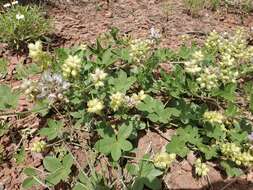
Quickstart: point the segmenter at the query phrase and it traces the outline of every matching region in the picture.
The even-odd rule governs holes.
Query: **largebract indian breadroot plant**
[[[239,29],[232,34],[219,34],[215,31],[210,33],[202,47],[194,45],[190,47],[184,45],[177,51],[159,47],[159,40],[154,40],[153,37],[161,37],[154,28],[151,35],[145,39],[133,39],[120,35],[116,29],[112,29],[101,42],[97,40],[95,44],[69,49],[61,48],[52,53],[44,52],[39,41],[29,45],[30,51],[30,56],[40,68],[41,78],[32,81],[24,77],[20,88],[34,104],[33,112],[37,112],[40,116],[49,118],[45,126],[39,130],[36,134],[41,140],[34,143],[31,147],[32,153],[45,153],[50,151],[50,156],[46,156],[43,160],[44,171],[28,168],[24,172],[27,176],[22,186],[28,188],[34,185],[42,185],[50,189],[61,182],[68,183],[72,189],[94,189],[98,186],[104,189],[116,188],[113,182],[118,180],[124,183],[117,184],[120,188],[139,189],[149,188],[153,190],[162,189],[162,175],[167,173],[172,166],[192,153],[196,159],[193,166],[196,176],[201,177],[207,176],[211,167],[207,162],[215,162],[230,176],[238,176],[249,171],[253,167],[252,123],[251,116],[253,109],[253,84],[248,78],[253,72],[252,60],[253,56],[253,48],[247,42],[247,32]],[[138,149],[136,143],[140,133],[148,130],[152,128],[160,133],[168,128],[174,129],[175,133],[164,147],[155,154],[148,154],[136,159],[135,154]],[[81,168],[71,148],[73,144],[77,145],[91,157],[86,167]],[[84,131],[92,137],[84,143],[80,137],[73,134],[75,130],[80,136]],[[102,158],[106,158],[107,165],[104,170],[95,170]],[[121,171],[120,175],[114,175],[107,177],[108,168],[116,172]],[[169,64],[171,68],[169,72],[160,67],[161,63]],[[0,98],[0,102],[4,102],[4,109],[15,105],[7,105],[8,100]],[[79,172],[74,172],[74,164]],[[9,88],[8,93],[12,94]]]

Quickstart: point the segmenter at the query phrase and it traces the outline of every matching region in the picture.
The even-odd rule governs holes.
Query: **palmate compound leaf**
[[[102,133],[99,134],[103,134],[103,137],[103,138],[96,143],[95,146],[98,151],[103,153],[107,155],[111,154],[113,160],[115,161],[119,160],[122,154],[122,152],[126,151],[130,151],[132,148],[132,143],[126,139],[130,136],[133,129],[131,125],[129,126],[128,126],[124,124],[119,127],[119,131],[117,135],[115,134],[111,134],[111,136],[107,136]]]
[[[144,100],[144,101],[138,104],[137,107],[138,110],[142,111],[147,113],[147,118],[151,120],[152,122],[167,123],[170,121],[172,115],[173,116],[177,117],[180,115],[180,111],[175,108],[165,108],[165,105],[160,101],[153,98],[149,96],[147,96]]]
[[[48,176],[47,174],[45,181],[46,179],[47,184],[51,185],[55,185],[59,183],[61,181],[65,181],[68,177],[71,172],[71,168],[73,164],[73,159],[71,155],[70,154],[66,154],[62,160],[62,161],[59,159],[54,157],[48,156],[44,158],[43,163],[44,166],[49,172]]]
[[[176,133],[177,134],[172,137],[171,141],[166,147],[167,152],[176,154],[183,158],[184,157],[187,155],[190,150],[189,149],[187,146],[187,144],[191,144],[197,146],[200,144],[202,144],[202,139],[199,134],[198,128],[189,126],[185,127],[182,127],[177,129]]]
[[[119,92],[126,93],[127,90],[135,83],[136,79],[135,77],[127,77],[127,73],[125,71],[121,70],[118,72],[118,76],[115,78],[110,78],[108,82],[109,82],[109,83],[112,87],[112,91],[115,92]]]
[[[52,140],[61,135],[61,129],[64,125],[65,124],[61,121],[57,121],[52,119],[49,119],[48,122],[48,127],[42,128],[39,132],[40,135],[45,136],[49,139],[47,140]]]
[[[154,167],[153,163],[146,161],[144,161],[144,160],[139,163],[139,166],[135,165],[129,165],[128,168],[131,171],[128,171],[136,177],[134,183],[131,188],[131,190],[143,190],[145,186],[151,189],[152,190],[157,190],[161,189],[161,182],[159,178],[156,178],[164,173]],[[150,158],[147,156],[142,157],[145,159],[146,159]]]

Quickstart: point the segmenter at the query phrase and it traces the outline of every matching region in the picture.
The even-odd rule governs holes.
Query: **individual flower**
[[[29,52],[29,56],[35,61],[39,61],[41,57],[42,53],[43,55],[42,46],[42,42],[40,41],[36,41],[33,45],[33,43],[28,44]]]
[[[153,162],[155,166],[156,167],[161,169],[165,169],[171,166],[172,162],[175,161],[176,157],[176,154],[169,154],[165,152],[160,153],[156,154],[153,160]]]
[[[76,77],[79,73],[81,69],[81,58],[79,58],[76,54],[75,56],[69,55],[68,58],[67,58],[62,66],[63,76],[67,78],[70,77]]]
[[[2,6],[5,8],[11,7],[11,4],[9,3],[7,3]]]
[[[104,106],[103,102],[98,99],[93,99],[89,101],[88,100],[87,106],[88,106],[87,110],[90,114],[91,113],[101,114],[101,112],[104,107]]]
[[[91,74],[92,80],[94,83],[95,87],[97,87],[104,86],[104,82],[103,82],[107,75],[107,73],[106,73],[102,70],[98,68],[97,68],[94,73]]]
[[[24,15],[20,14],[17,14],[16,17],[17,20],[21,20],[25,18]]]
[[[201,159],[198,158],[195,163],[195,171],[198,176],[202,177],[207,175],[209,171],[209,169],[205,163],[202,163]]]
[[[33,143],[31,150],[33,152],[39,153],[43,151],[44,151],[45,147],[46,149],[46,145],[45,141],[37,141]]]
[[[206,111],[203,116],[204,120],[210,122],[212,124],[221,124],[225,121],[225,117],[220,112],[214,111]]]
[[[123,105],[125,101],[124,102],[125,98],[124,100],[125,97],[123,93],[117,92],[113,94],[110,96],[111,101],[110,104],[110,105],[113,110],[116,111]]]
[[[10,4],[15,5],[19,4],[18,3],[18,1],[14,1]]]

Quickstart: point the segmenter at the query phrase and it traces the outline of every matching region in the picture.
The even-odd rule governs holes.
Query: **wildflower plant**
[[[106,166],[114,171],[125,171],[121,174],[129,176],[123,185],[119,184],[120,188],[141,189],[149,188],[153,190],[162,189],[162,175],[170,171],[169,168],[192,153],[198,157],[194,166],[196,175],[200,177],[207,176],[211,166],[207,166],[207,162],[214,162],[230,176],[238,176],[249,171],[252,166],[252,135],[253,83],[242,80],[252,75],[252,47],[247,43],[246,36],[242,31],[237,31],[233,34],[220,34],[213,32],[208,37],[203,47],[188,47],[184,45],[177,51],[159,47],[159,44],[150,43],[146,41],[134,41],[135,45],[127,43],[124,36],[114,30],[110,32],[111,36],[109,44],[97,42],[84,48],[59,49],[51,54],[42,50],[39,42],[35,42],[30,48],[30,56],[35,63],[44,62],[45,56],[37,55],[47,55],[47,67],[43,67],[40,77],[36,80],[31,81],[31,77],[24,78],[21,88],[34,104],[30,112],[49,119],[36,135],[45,141],[47,149],[50,153],[43,160],[45,175],[39,175],[36,170],[24,170],[27,177],[22,186],[29,187],[37,184],[51,189],[61,182],[65,182],[75,189],[82,187],[90,189],[99,184],[105,189],[110,189],[112,182],[123,179],[117,175],[108,176],[95,171],[101,159],[106,158]],[[165,150],[161,150],[155,155],[151,153],[140,158],[136,158],[135,152],[138,147],[136,143],[140,135],[151,129],[161,133],[168,128],[172,129],[176,132],[171,138],[168,143],[164,144]],[[71,148],[74,144],[95,156],[83,170],[80,166]],[[7,110],[14,107],[17,101],[16,95],[10,96],[15,104],[0,95],[0,110]],[[160,63],[171,63],[170,72],[166,72],[161,68]],[[79,135],[83,135],[89,133],[88,143],[83,143]],[[12,95],[12,90],[3,85],[0,89]],[[36,152],[43,151],[39,143],[32,149]],[[73,167],[78,171],[78,175],[71,177]],[[132,71],[135,66],[138,72]]]
[[[4,7],[4,12],[0,16],[0,41],[8,44],[12,48],[17,49],[21,49],[26,47],[29,43],[37,40],[42,38],[51,31],[51,22],[43,16],[41,8],[34,5],[32,6],[21,6],[14,2],[18,1],[15,1],[11,4],[7,3]]]

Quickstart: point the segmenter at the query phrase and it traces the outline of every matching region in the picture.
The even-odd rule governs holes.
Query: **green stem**
[[[153,162],[153,160],[149,159],[143,159],[129,156],[121,156],[121,157],[134,160],[143,161]]]

